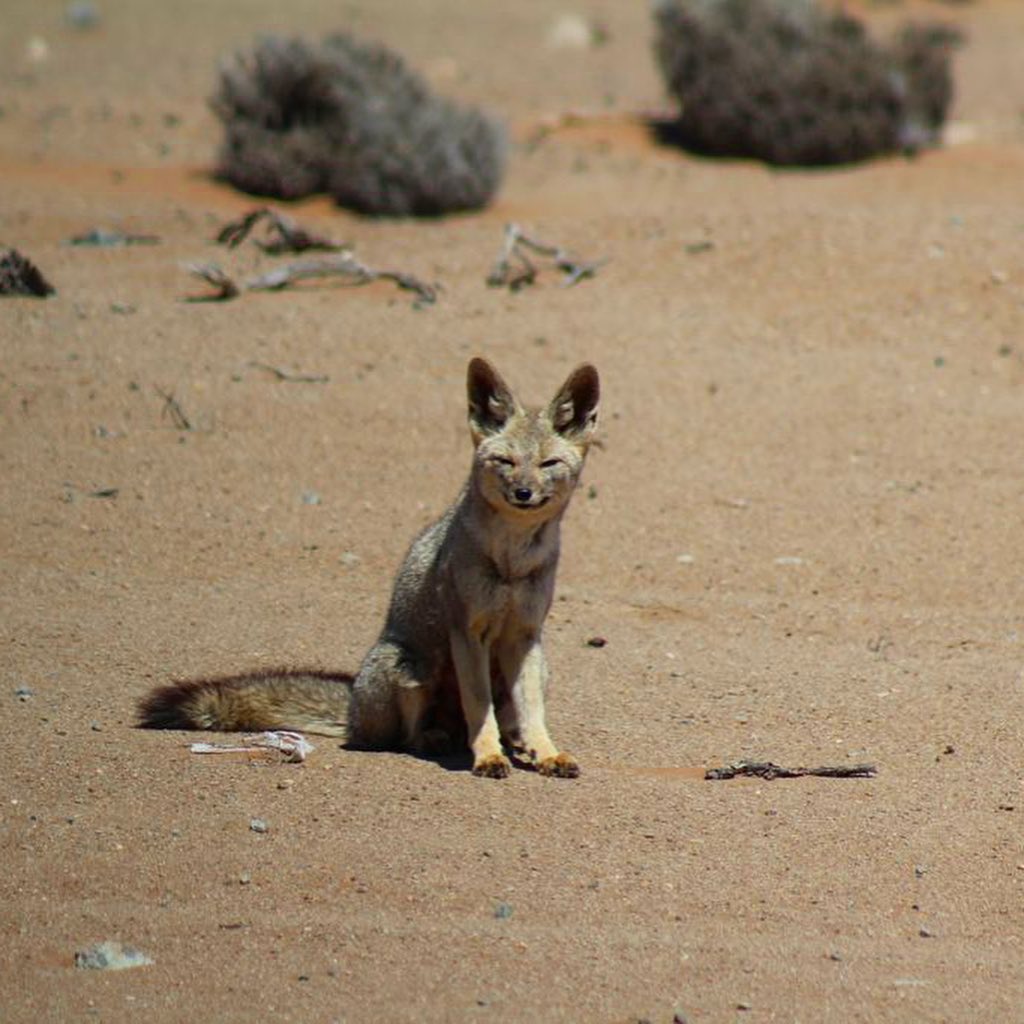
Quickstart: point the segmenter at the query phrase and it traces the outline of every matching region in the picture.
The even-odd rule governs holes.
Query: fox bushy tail
[[[271,729],[288,729],[332,736],[345,736],[351,685],[354,677],[348,673],[311,670],[278,669],[173,683],[156,689],[139,702],[139,725],[148,728],[184,729],[227,731],[257,731]]]

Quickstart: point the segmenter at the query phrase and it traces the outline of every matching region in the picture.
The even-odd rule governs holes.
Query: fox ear
[[[494,367],[483,358],[474,357],[469,364],[467,374],[468,411],[470,427],[475,442],[479,442],[482,438],[500,431],[518,407],[515,397],[508,386]]]
[[[548,407],[548,414],[556,432],[573,440],[588,441],[596,426],[600,391],[598,372],[593,365],[583,364],[572,372]]]

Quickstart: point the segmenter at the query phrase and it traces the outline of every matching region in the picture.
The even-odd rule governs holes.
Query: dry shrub
[[[667,88],[682,108],[671,135],[684,147],[709,155],[754,157],[776,165],[820,165],[850,162],[893,151],[913,152],[937,143],[952,97],[951,50],[960,37],[953,29],[938,25],[907,26],[888,46],[872,41],[859,21],[845,14],[821,12],[810,0],[661,0],[654,6],[657,26],[656,53]]]
[[[219,90],[211,102],[225,129],[217,175],[243,190],[257,195],[291,199],[319,192],[329,192],[342,205],[373,215],[433,215],[482,207],[493,197],[503,175],[505,150],[504,131],[486,115],[433,95],[423,80],[407,68],[400,57],[381,45],[364,43],[342,33],[315,45],[299,39],[263,38],[250,53],[238,54],[221,64]]]

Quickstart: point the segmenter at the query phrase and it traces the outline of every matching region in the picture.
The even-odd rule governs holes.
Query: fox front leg
[[[511,766],[501,749],[500,736],[491,694],[489,652],[483,643],[477,639],[455,632],[451,638],[451,648],[457,676],[461,702],[473,757],[473,774],[484,777],[503,778],[510,774]]]
[[[558,751],[549,735],[545,720],[544,695],[547,683],[548,671],[539,637],[524,636],[505,643],[499,650],[499,661],[503,676],[509,683],[518,729],[518,745],[542,775],[572,778],[579,776],[579,765],[570,755]]]

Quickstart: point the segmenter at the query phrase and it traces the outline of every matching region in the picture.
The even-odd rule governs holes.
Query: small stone
[[[513,908],[509,903],[502,901],[495,906],[494,913],[495,918],[502,920],[510,918],[513,913]]]
[[[608,643],[607,639],[601,636],[594,636],[587,639],[586,644],[593,648],[603,648]]]
[[[262,834],[269,832],[269,825],[264,819],[258,818],[252,818],[249,824],[250,830],[256,833]]]
[[[15,694],[20,701],[25,702],[33,698],[34,696],[34,691],[30,688],[26,686],[22,686],[15,689]]]
[[[934,937],[934,933],[927,926],[921,926],[918,933],[920,937],[925,938]]]
[[[88,0],[76,0],[65,7],[65,21],[70,27],[81,30],[92,29],[99,25],[101,19],[100,14],[95,5]]]
[[[139,950],[115,941],[106,941],[75,953],[74,958],[75,967],[82,969],[105,970],[120,970],[153,964],[154,960]]]
[[[714,242],[707,239],[701,239],[684,245],[685,252],[691,255],[697,255],[714,250]]]
[[[546,42],[551,49],[570,49],[583,50],[599,45],[607,39],[607,31],[601,26],[580,15],[566,14],[558,18],[552,25],[548,32]]]
[[[39,64],[48,60],[50,55],[50,49],[49,45],[45,39],[39,36],[31,36],[26,44],[25,51],[26,60],[34,64]]]
[[[301,496],[301,500],[303,504],[311,506],[316,506],[320,505],[322,501],[321,497],[317,492],[310,490],[302,492]]]

